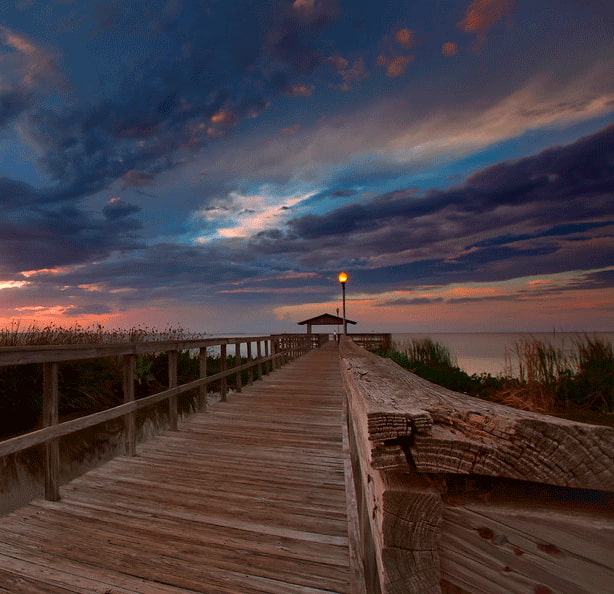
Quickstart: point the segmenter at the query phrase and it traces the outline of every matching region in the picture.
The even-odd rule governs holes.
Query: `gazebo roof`
[[[325,313],[318,316],[299,322],[298,321],[298,325],[306,325],[306,324],[311,326],[316,325],[342,325],[344,321],[342,317],[341,317],[326,313]],[[346,323],[351,324],[357,324],[357,322],[350,320],[346,318]]]

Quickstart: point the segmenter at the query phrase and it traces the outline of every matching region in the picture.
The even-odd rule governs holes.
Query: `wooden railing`
[[[456,393],[422,380],[389,360],[374,356],[342,336],[340,347],[341,364],[347,395],[347,421],[359,527],[356,540],[368,593],[442,592],[452,594],[480,592],[614,592],[614,430],[515,409]]]
[[[355,343],[369,351],[380,351],[384,352],[390,350],[392,345],[392,335],[385,333],[350,333],[348,335]]]
[[[44,449],[45,499],[58,501],[60,467],[59,438],[120,417],[125,424],[125,449],[127,455],[136,455],[136,411],[164,401],[168,402],[169,429],[176,430],[178,418],[177,396],[194,389],[199,389],[198,408],[205,409],[207,385],[219,381],[220,398],[225,401],[228,392],[227,377],[234,375],[236,390],[241,392],[243,371],[247,371],[248,382],[252,382],[319,345],[319,340],[303,334],[262,336],[113,344],[13,347],[0,347],[0,367],[29,364],[43,364],[43,428],[0,441],[0,458],[42,445]],[[105,410],[59,423],[58,363],[105,357],[121,357],[123,364],[123,395],[124,403]],[[168,358],[168,389],[139,399],[135,399],[135,363],[137,355],[166,353]],[[178,352],[198,349],[199,363],[199,379],[177,385],[177,370]],[[213,347],[219,349],[221,371],[207,376],[207,350]],[[233,354],[227,350],[233,345],[235,366],[228,368],[228,360]]]

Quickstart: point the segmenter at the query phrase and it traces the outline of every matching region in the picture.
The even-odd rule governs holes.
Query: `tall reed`
[[[84,326],[77,323],[68,327],[60,326],[52,323],[44,325],[31,324],[24,326],[19,320],[4,328],[0,328],[0,346],[56,345],[67,344],[135,343],[158,340],[178,340],[187,338],[202,337],[202,334],[196,335],[179,326],[175,327],[171,326],[161,329],[145,326],[137,326],[127,329],[109,329],[100,324]]]

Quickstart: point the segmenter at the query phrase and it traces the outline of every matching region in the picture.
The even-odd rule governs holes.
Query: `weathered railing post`
[[[257,379],[261,379],[263,375],[262,356],[262,341],[258,340],[256,344],[257,352]]]
[[[206,378],[207,374],[207,348],[202,346],[199,350],[199,379]],[[206,410],[207,404],[206,396],[207,394],[207,386],[206,384],[199,387],[199,410],[203,411]]]
[[[58,411],[59,403],[58,376],[58,362],[51,362],[43,364],[43,423],[44,427],[49,427],[57,424],[59,415]],[[57,501],[60,499],[59,490],[59,468],[60,464],[59,453],[59,443],[57,438],[45,442],[45,499],[52,501]]]
[[[614,569],[611,552],[614,535],[612,500],[614,492],[614,430],[609,427],[586,424],[508,407],[445,389],[407,372],[388,359],[379,358],[342,335],[340,344],[341,368],[346,393],[348,440],[355,491],[357,525],[350,536],[363,566],[368,593],[401,594],[408,592],[612,592]]]
[[[268,374],[270,371],[271,367],[271,363],[268,359],[272,350],[272,339],[267,339],[264,344],[265,348],[265,356],[266,360],[264,366],[264,374]]]
[[[254,377],[254,372],[253,368],[251,364],[253,360],[252,355],[252,341],[248,341],[246,347],[247,353],[247,363],[249,364],[248,371],[248,383],[253,385]]]
[[[240,341],[235,344],[235,367],[239,367],[241,364]],[[235,375],[236,389],[237,393],[242,391],[242,384],[241,369]]]
[[[123,355],[123,394],[125,403],[132,402],[135,400],[135,391],[134,387],[135,375],[135,355],[131,354]],[[134,411],[124,415],[125,437],[125,453],[129,456],[136,456],[136,412]]]
[[[277,362],[277,355],[279,352],[279,338],[271,338],[271,354],[273,357],[271,360],[271,371],[276,371],[278,363]]]
[[[169,388],[175,388],[177,385],[177,372],[178,354],[176,350],[168,351],[168,380]],[[177,407],[177,395],[169,396],[169,426],[170,430],[176,431],[178,428],[177,416],[178,418]]]
[[[227,345],[224,343],[220,345],[220,370],[223,372],[227,370]],[[228,389],[227,388],[227,381],[226,376],[220,380],[220,393],[222,401],[226,401]]]

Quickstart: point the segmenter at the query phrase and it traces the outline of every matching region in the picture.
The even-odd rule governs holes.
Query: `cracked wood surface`
[[[373,467],[383,469],[406,469],[413,465],[418,472],[472,474],[506,477],[568,487],[609,491],[614,491],[614,428],[596,426],[516,409],[482,400],[448,390],[415,376],[389,360],[383,359],[365,351],[348,341],[341,344],[342,370],[357,396],[356,406],[361,407],[367,419]]]

